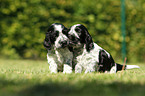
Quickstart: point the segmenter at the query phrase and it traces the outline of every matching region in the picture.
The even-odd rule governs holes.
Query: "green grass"
[[[138,65],[142,68],[138,69],[127,70],[125,71],[119,72],[115,74],[91,73],[87,74],[81,73],[83,74],[74,74],[76,73],[68,74],[59,73],[57,74],[50,74],[48,67],[47,61],[42,61],[22,60],[8,60],[0,59],[0,96],[144,96],[145,92],[145,63],[139,64],[135,63],[135,65]]]

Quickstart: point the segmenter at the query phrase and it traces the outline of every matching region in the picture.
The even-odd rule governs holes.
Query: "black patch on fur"
[[[117,71],[121,71],[123,67],[123,65],[115,63],[117,64]],[[124,71],[126,69],[126,65],[125,64]]]
[[[104,50],[100,50],[99,53],[99,62],[98,67],[99,65],[99,70],[97,71],[101,72],[110,71],[110,70],[112,67],[113,65],[114,67],[115,63],[111,55],[108,57],[108,55]]]

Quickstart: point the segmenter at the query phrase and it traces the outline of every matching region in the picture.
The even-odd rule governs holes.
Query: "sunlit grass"
[[[92,73],[87,74],[81,73],[83,74],[74,74],[76,73],[68,74],[59,73],[55,74],[50,74],[48,67],[47,61],[42,61],[22,60],[8,60],[0,59],[0,96],[42,96],[46,95],[63,96],[94,96],[99,95],[103,96],[107,95],[114,96],[118,95],[129,96],[143,96],[145,93],[144,88],[145,90],[145,66],[142,62],[142,64],[134,64],[140,66],[140,69],[135,69],[119,72],[115,74]]]

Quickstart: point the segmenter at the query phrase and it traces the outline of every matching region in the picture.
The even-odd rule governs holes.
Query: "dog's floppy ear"
[[[44,43],[43,44],[46,49],[51,50],[51,42],[50,38],[52,38],[48,35],[50,34],[46,34],[46,36],[44,40]]]
[[[89,52],[92,48],[93,50],[94,46],[92,38],[87,29],[85,26],[81,25],[81,28],[83,32],[82,34],[84,34],[83,38],[84,40],[83,41],[86,45],[86,50]]]
[[[88,32],[87,32],[85,40],[86,44],[86,50],[89,51],[94,48],[94,46],[92,38]]]
[[[53,26],[50,26],[47,32],[46,33],[45,40],[44,38],[44,43],[43,44],[46,49],[51,50],[52,44],[54,44],[54,38],[53,33],[54,29]]]

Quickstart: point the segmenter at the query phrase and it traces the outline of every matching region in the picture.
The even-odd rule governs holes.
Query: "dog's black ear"
[[[65,26],[62,31],[62,33],[66,35],[67,37],[68,35],[68,31],[71,29],[67,29]]]
[[[51,25],[48,29],[46,33],[45,40],[44,38],[44,43],[43,44],[46,49],[51,50],[52,44],[54,44],[55,38],[54,37],[54,33],[53,35],[54,31],[53,25]]]
[[[93,50],[94,46],[92,38],[87,29],[85,26],[81,25],[82,29],[81,27],[82,31],[82,34],[84,34],[83,37],[84,40],[83,41],[86,45],[86,50],[89,52],[92,48]]]
[[[86,49],[89,53],[90,50],[94,48],[94,46],[92,38],[90,35],[90,34],[87,33],[86,36],[85,41],[86,45]]]
[[[52,43],[50,39],[50,37],[47,33],[43,44],[46,49],[51,50],[51,45],[52,47],[51,43]]]

